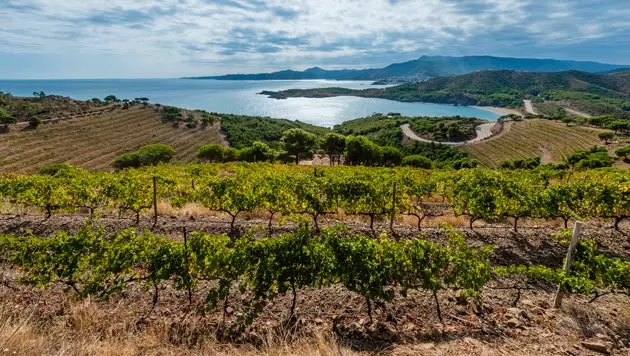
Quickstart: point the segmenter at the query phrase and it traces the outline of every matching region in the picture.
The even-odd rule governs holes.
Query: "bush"
[[[426,157],[419,155],[410,155],[403,158],[402,163],[403,166],[409,166],[417,168],[429,169],[432,168],[432,161]]]
[[[223,150],[223,161],[226,162],[230,162],[237,161],[239,156],[239,150],[238,150],[234,148],[228,148]]]
[[[213,162],[220,162],[224,161],[224,153],[225,149],[221,145],[215,144],[208,145],[202,146],[199,150],[197,154],[197,158],[208,161]]]
[[[275,151],[272,149],[265,143],[259,141],[255,141],[251,147],[247,147],[240,150],[238,156],[239,161],[253,162],[257,162],[272,161],[275,159]]]
[[[38,116],[34,116],[29,119],[29,124],[32,128],[36,128],[41,124],[41,120]]]
[[[135,168],[140,167],[140,162],[137,153],[126,153],[119,156],[112,162],[111,166],[117,170],[121,170],[127,168]]]
[[[121,155],[112,162],[112,167],[118,170],[128,168],[135,168],[145,166],[156,165],[162,163],[168,163],[173,157],[176,151],[171,146],[163,144],[155,144],[141,147],[138,151]]]
[[[611,167],[613,160],[608,154],[605,148],[598,147],[594,147],[587,151],[582,150],[576,151],[567,158],[567,163],[571,166],[581,169],[597,168],[604,167]]]
[[[508,160],[501,162],[500,167],[502,169],[508,169],[512,170],[515,169],[534,169],[540,166],[541,162],[541,157],[534,157],[536,158],[531,158],[523,160]]]
[[[382,157],[382,165],[390,167],[400,165],[403,159],[403,153],[398,149],[394,147],[390,146],[381,147]]]
[[[607,144],[616,136],[611,132],[600,132],[598,136],[600,140],[604,141],[605,143],[606,144]]]
[[[379,165],[382,160],[382,153],[380,147],[365,137],[361,136],[347,137],[346,144],[345,163],[351,165],[365,165],[372,166]]]
[[[313,150],[317,147],[318,141],[316,135],[313,134],[298,128],[293,128],[284,132],[281,141],[283,149],[290,155],[294,157],[296,165],[298,164],[301,156],[312,156]]]
[[[54,176],[58,174],[59,173],[71,172],[77,169],[77,168],[71,165],[64,163],[57,163],[55,164],[47,165],[40,168],[39,169],[37,173],[40,175],[45,175]]]

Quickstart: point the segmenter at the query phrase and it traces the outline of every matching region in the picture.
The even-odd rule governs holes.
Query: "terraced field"
[[[160,122],[161,114],[150,108],[135,107],[127,110],[117,110],[100,115],[79,118],[56,123],[43,124],[35,130],[14,128],[8,133],[0,134],[0,171],[8,171],[30,173],[45,165],[63,162],[90,169],[107,169],[114,158],[123,153],[135,150],[144,145],[156,143],[171,144],[177,152],[172,162],[188,162],[194,160],[198,149],[203,145],[213,143],[228,145],[220,133],[219,124],[203,128],[199,127],[191,129],[182,124],[178,129],[167,123]]]
[[[543,120],[530,120],[514,123],[503,133],[484,141],[463,146],[460,148],[475,158],[484,166],[495,169],[502,161],[509,160],[542,157],[544,163],[561,161],[573,151],[602,145],[597,136],[600,131],[583,127],[568,127],[564,124]]]

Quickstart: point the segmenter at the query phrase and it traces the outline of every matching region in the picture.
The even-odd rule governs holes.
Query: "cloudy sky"
[[[590,60],[630,65],[630,3],[626,0],[268,0],[0,0],[0,78],[101,78],[164,77],[263,72],[286,68],[303,69],[313,66],[329,68],[356,68],[375,67],[417,58],[422,55],[485,55]]]

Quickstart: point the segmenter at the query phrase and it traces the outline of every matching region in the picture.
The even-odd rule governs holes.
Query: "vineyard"
[[[501,162],[508,160],[515,160],[542,157],[544,162],[560,162],[575,150],[590,148],[602,144],[598,138],[598,131],[586,128],[569,127],[565,125],[543,120],[532,120],[523,122],[515,122],[505,133],[484,141],[468,145],[462,146],[461,149],[469,154],[484,166],[490,168],[497,168]]]
[[[61,214],[86,214],[88,223],[77,233],[60,232],[47,236],[16,232],[0,234],[0,262],[16,289],[2,295],[7,297],[24,288],[45,287],[45,291],[62,290],[73,299],[117,303],[146,294],[146,311],[139,317],[145,324],[149,315],[161,312],[167,318],[196,315],[214,339],[258,343],[251,338],[271,323],[284,330],[327,327],[350,344],[371,339],[370,351],[391,342],[413,343],[437,323],[443,336],[453,327],[484,330],[491,328],[535,329],[539,323],[550,326],[549,312],[531,304],[527,317],[515,306],[530,305],[532,299],[556,289],[589,305],[616,303],[614,308],[626,308],[630,291],[630,265],[625,234],[613,231],[626,228],[622,222],[630,216],[630,176],[625,170],[609,169],[578,171],[529,170],[499,171],[486,170],[430,171],[405,168],[321,167],[237,163],[204,165],[168,165],[125,170],[118,173],[94,172],[74,168],[61,170],[52,175],[0,174],[0,199],[10,205],[40,208],[45,220]],[[181,225],[177,239],[137,228],[107,232],[99,222],[114,211],[130,212],[134,224],[140,224],[142,215],[150,215],[155,225],[171,217],[159,215],[158,204],[167,204],[177,209],[193,204],[227,217],[226,234],[207,234]],[[572,233],[564,228],[519,252],[538,256],[527,261],[515,257],[525,219],[570,221],[613,222],[601,235],[621,239],[619,247],[601,246],[602,239],[587,236],[579,240],[570,272],[560,267]],[[467,217],[470,233],[444,226],[426,235],[425,218],[446,213]],[[609,326],[611,338],[606,350],[625,351],[623,317]],[[343,215],[366,219],[365,233],[358,232],[343,224],[325,224],[326,217]],[[515,231],[497,240],[480,233],[476,220]],[[260,226],[245,230],[244,215],[262,216]],[[415,237],[404,232],[403,217],[414,218]],[[161,304],[180,311],[165,312]],[[192,348],[196,341],[179,341]],[[283,225],[294,226],[288,230],[276,230]],[[413,313],[422,304],[421,317]],[[186,322],[176,328],[191,327]],[[514,243],[500,242],[508,237]]]
[[[320,216],[340,213],[368,217],[372,229],[376,219],[387,218],[392,224],[398,215],[416,216],[420,230],[422,221],[436,206],[446,208],[469,219],[471,228],[474,221],[497,222],[510,220],[517,231],[519,219],[530,218],[554,220],[563,219],[566,225],[570,219],[612,219],[617,230],[622,221],[630,217],[630,176],[623,170],[609,169],[578,171],[533,170],[497,171],[479,169],[455,171],[432,171],[407,168],[323,167],[314,168],[267,164],[242,164],[188,165],[170,165],[128,170],[119,173],[93,172],[74,168],[61,170],[54,175],[36,175],[28,176],[9,174],[0,177],[0,197],[12,203],[43,208],[48,216],[56,211],[73,212],[80,208],[88,209],[93,213],[100,209],[114,209],[133,212],[138,220],[142,211],[154,208],[158,202],[168,201],[174,207],[196,204],[230,216],[231,228],[235,229],[239,213],[262,212],[268,216],[270,226],[275,216],[307,215],[317,230]]]
[[[16,129],[2,135],[0,146],[0,171],[33,173],[40,167],[55,163],[64,162],[88,169],[107,169],[118,155],[135,150],[147,144],[162,143],[172,145],[177,151],[173,162],[189,162],[194,160],[200,147],[210,143],[225,144],[217,126],[208,127],[188,128],[183,125],[178,128],[161,121],[162,114],[149,107],[136,106],[126,110],[117,110],[89,117],[83,117],[51,124],[42,125],[35,130],[29,129]]]

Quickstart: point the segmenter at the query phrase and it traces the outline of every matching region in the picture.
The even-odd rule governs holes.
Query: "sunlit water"
[[[43,91],[49,94],[61,95],[79,99],[103,98],[108,95],[131,99],[139,97],[148,97],[152,102],[192,109],[202,109],[213,112],[292,119],[327,127],[352,119],[366,116],[375,113],[397,112],[408,116],[452,116],[456,115],[475,117],[491,120],[495,120],[500,116],[492,112],[469,107],[424,103],[406,103],[381,99],[350,97],[318,98],[292,98],[284,100],[271,99],[258,93],[264,90],[278,90],[300,88],[340,87],[358,89],[371,88],[370,82],[310,80],[304,81],[228,81],[173,79],[129,79],[111,80],[0,80],[0,91],[7,92],[20,96],[30,96],[35,91]]]

